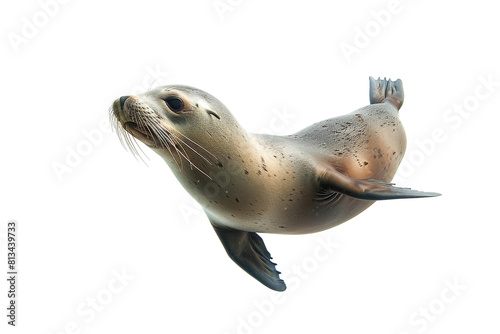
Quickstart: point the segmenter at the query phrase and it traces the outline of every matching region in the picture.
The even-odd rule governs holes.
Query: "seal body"
[[[129,144],[136,138],[163,157],[185,189],[201,204],[230,257],[247,272],[272,289],[283,291],[286,287],[270,259],[270,255],[258,233],[303,234],[325,230],[347,221],[365,210],[377,200],[435,196],[439,194],[394,187],[390,184],[404,155],[406,144],[406,135],[398,115],[404,99],[402,81],[376,80],[370,77],[370,104],[351,113],[319,122],[289,136],[256,135],[247,133],[222,103],[203,91],[188,86],[167,86],[158,88],[139,96],[125,96],[115,101],[112,108],[112,114],[122,140]]]

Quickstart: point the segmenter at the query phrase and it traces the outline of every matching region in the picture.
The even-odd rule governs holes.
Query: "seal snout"
[[[124,109],[124,105],[125,103],[128,99],[129,98],[131,97],[129,96],[123,96],[121,97],[120,97],[119,101],[120,103],[120,107],[122,111]]]

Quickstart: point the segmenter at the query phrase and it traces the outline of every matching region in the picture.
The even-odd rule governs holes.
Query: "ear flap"
[[[217,113],[212,110],[208,109],[206,109],[206,111],[208,114],[213,116],[217,118],[218,119],[220,119],[220,117]]]

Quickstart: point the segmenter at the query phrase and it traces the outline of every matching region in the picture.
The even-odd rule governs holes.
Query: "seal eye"
[[[171,97],[166,99],[165,98],[165,102],[168,106],[173,112],[179,112],[183,110],[184,106],[184,104],[182,100],[176,97]]]

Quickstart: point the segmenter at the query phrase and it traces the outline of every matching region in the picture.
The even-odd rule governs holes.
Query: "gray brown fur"
[[[230,257],[246,271],[270,288],[281,291],[286,288],[270,260],[270,255],[258,233],[300,234],[318,232],[338,225],[356,216],[379,199],[426,197],[439,195],[394,187],[390,183],[405,153],[407,137],[398,115],[404,99],[402,81],[376,80],[370,77],[370,104],[351,113],[319,122],[289,136],[256,135],[247,133],[222,103],[207,93],[187,86],[171,86],[161,87],[138,96],[117,99],[113,106],[113,116],[125,129],[163,157],[185,189],[202,205]],[[145,125],[141,128],[133,121],[141,114],[155,117],[172,139],[166,148]],[[185,103],[183,112],[172,112],[165,100],[172,96],[177,97]]]

